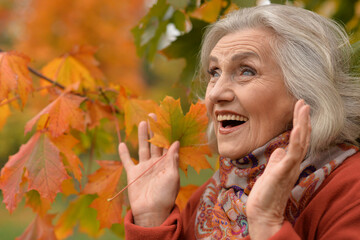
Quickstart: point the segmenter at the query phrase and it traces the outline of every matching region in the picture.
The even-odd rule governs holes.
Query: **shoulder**
[[[324,203],[331,203],[332,207],[335,204],[339,204],[339,209],[345,208],[345,205],[349,204],[358,199],[360,203],[360,152],[356,153],[347,159],[326,178],[323,183],[320,187],[315,195],[313,200],[320,200]]]
[[[344,232],[346,228],[356,227],[360,229],[360,151],[346,159],[346,160],[328,176],[314,195],[312,199],[297,220],[294,227],[299,234],[306,238],[316,239],[321,236],[326,236],[330,233],[334,235],[339,234],[334,231],[339,227],[343,229],[340,233]]]

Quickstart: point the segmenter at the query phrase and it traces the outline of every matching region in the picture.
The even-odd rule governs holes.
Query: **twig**
[[[60,84],[57,82],[45,76],[39,72],[32,68],[28,66],[28,70],[35,75],[49,82],[57,87],[58,87],[64,90],[65,89],[65,85],[64,87],[62,84]]]

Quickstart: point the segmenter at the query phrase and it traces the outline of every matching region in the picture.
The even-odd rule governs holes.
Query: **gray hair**
[[[220,39],[224,36],[244,29],[263,28],[269,29],[274,33],[275,37],[271,44],[273,52],[283,73],[285,84],[289,92],[297,99],[303,99],[311,108],[311,121],[312,129],[309,153],[314,154],[325,149],[334,144],[346,142],[357,144],[356,140],[360,135],[360,82],[358,77],[352,76],[350,62],[352,54],[352,49],[347,35],[343,28],[334,21],[321,16],[313,12],[301,8],[274,4],[249,8],[244,8],[233,12],[207,28],[203,41],[200,56],[200,64],[199,74],[201,79],[207,82],[209,77],[207,73],[210,53]]]

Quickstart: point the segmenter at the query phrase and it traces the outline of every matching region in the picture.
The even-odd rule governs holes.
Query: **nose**
[[[218,81],[214,84],[212,86],[210,82],[207,89],[207,96],[212,103],[230,102],[234,100],[235,96],[233,89],[231,86],[231,82],[233,82],[226,78],[227,77],[223,75],[217,80]]]

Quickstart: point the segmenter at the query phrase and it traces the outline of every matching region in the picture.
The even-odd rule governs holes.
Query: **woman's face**
[[[205,98],[207,109],[214,126],[214,130],[217,137],[218,148],[220,155],[234,159],[242,157],[259,147],[286,130],[291,122],[295,98],[289,94],[284,84],[282,72],[271,51],[270,40],[274,37],[270,31],[263,29],[248,29],[227,35],[220,39],[210,54],[209,69],[210,80],[208,84]]]

